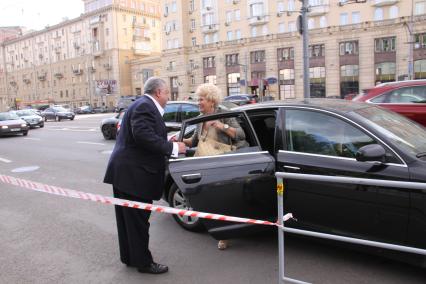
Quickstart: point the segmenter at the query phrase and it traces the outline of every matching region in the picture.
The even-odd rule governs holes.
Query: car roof
[[[370,104],[365,103],[339,99],[315,98],[308,99],[301,99],[289,100],[273,101],[263,102],[255,104],[251,104],[237,107],[230,109],[233,110],[238,110],[247,111],[265,108],[271,108],[287,106],[287,107],[292,106],[298,107],[302,106],[307,107],[312,107],[327,110],[331,110],[335,112],[345,113],[364,108],[373,107],[375,106]]]
[[[424,79],[422,80],[418,79],[416,80],[412,80],[398,81],[382,83],[375,86],[372,88],[389,87],[402,86],[421,85],[426,85],[426,80]]]

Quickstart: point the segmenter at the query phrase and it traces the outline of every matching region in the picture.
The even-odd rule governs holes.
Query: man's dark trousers
[[[151,214],[151,211],[120,206],[115,206],[116,218],[118,233],[120,256],[121,261],[127,265],[134,267],[142,267],[150,264],[153,260],[151,253],[148,247],[149,241],[149,218]],[[147,200],[121,192],[118,188],[113,187],[114,197],[129,200],[152,204],[152,200]]]

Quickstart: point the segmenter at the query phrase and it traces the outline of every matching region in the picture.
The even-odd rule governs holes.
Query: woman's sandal
[[[221,250],[226,250],[224,249],[228,248],[228,241],[226,240],[220,240],[218,243],[218,249]]]

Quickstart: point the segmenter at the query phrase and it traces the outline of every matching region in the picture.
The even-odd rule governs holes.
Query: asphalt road
[[[156,261],[169,265],[170,272],[164,275],[144,275],[120,263],[119,258],[114,210],[112,206],[36,192],[0,183],[0,283],[206,283],[278,283],[277,237],[274,233],[232,240],[230,249],[219,251],[216,247],[216,241],[205,233],[190,233],[180,228],[170,216],[157,213],[152,216],[150,245]],[[79,116],[73,121],[47,122],[45,128],[30,130],[28,137],[0,137],[0,173],[8,175],[72,189],[112,196],[111,186],[101,183],[109,155],[114,145],[114,141],[104,141],[99,129],[100,120],[112,114]],[[344,247],[320,243],[311,239],[290,236],[286,238],[286,276],[314,283],[426,283],[426,270],[353,250]]]

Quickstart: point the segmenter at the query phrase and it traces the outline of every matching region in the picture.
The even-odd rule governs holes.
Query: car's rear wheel
[[[186,210],[192,210],[192,208],[180,189],[174,184],[170,188],[168,199],[169,205],[174,208]],[[185,229],[190,231],[197,232],[204,230],[204,227],[200,218],[188,216],[172,215],[176,222]]]

